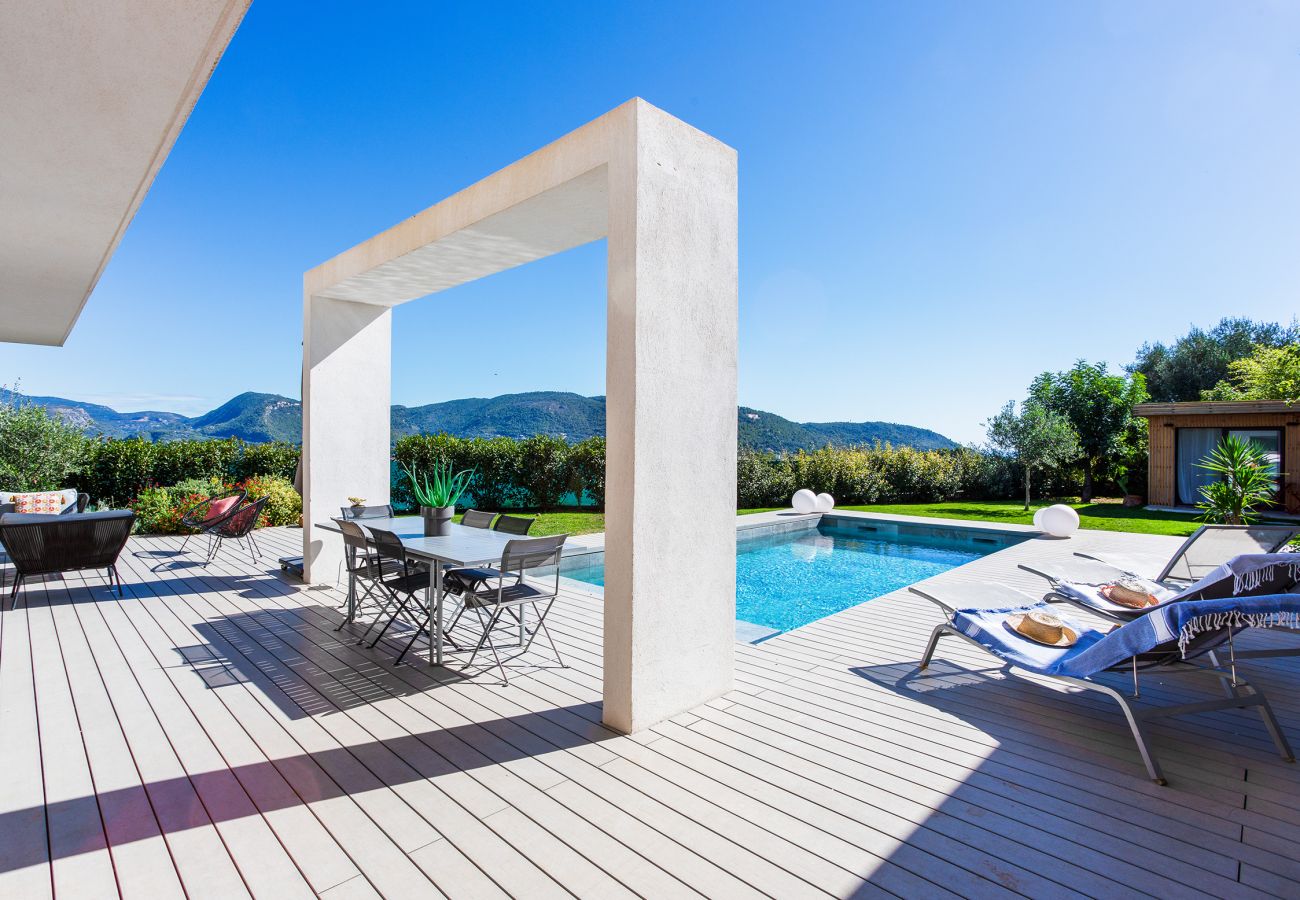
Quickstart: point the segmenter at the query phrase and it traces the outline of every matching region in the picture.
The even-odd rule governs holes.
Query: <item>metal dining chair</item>
[[[485,645],[490,650],[504,686],[509,684],[504,663],[527,653],[539,632],[544,635],[561,667],[567,667],[546,626],[545,620],[559,594],[559,562],[567,534],[535,538],[513,539],[505,545],[500,566],[495,575],[462,595],[464,609],[473,609],[483,631],[469,659],[462,668],[469,669]],[[493,635],[507,614],[512,620],[508,625],[519,628],[520,640],[518,653],[505,659],[501,657]],[[525,573],[544,567],[554,567],[553,581],[529,582]],[[532,607],[538,617],[535,626],[529,631],[523,615],[527,607]]]
[[[357,642],[362,644],[376,624],[388,616],[377,636],[367,647],[374,648],[397,619],[403,615],[414,600],[422,595],[424,590],[429,587],[429,572],[416,569],[408,556],[399,536],[390,531],[371,527],[369,531],[374,550],[381,563],[388,562],[399,570],[395,575],[380,579],[379,586],[388,597],[375,619]],[[417,600],[416,609],[420,608]],[[417,625],[416,634],[420,633]]]
[[[496,521],[493,530],[514,535],[522,536],[527,534],[536,520],[535,518],[530,518],[501,514]]]
[[[391,518],[395,515],[391,504],[369,506],[349,506],[341,507],[342,519],[347,520],[382,518]]]
[[[473,509],[469,509],[463,515],[461,524],[469,527],[485,529],[490,528],[496,515],[494,512]]]
[[[453,575],[443,583],[449,593],[459,595],[472,591],[483,582],[499,573],[496,569],[486,568],[462,568],[454,570]],[[502,514],[497,519],[492,530],[505,534],[525,536],[536,521],[536,517],[532,518]],[[445,633],[451,631],[460,621],[467,609],[463,604],[457,611]]]
[[[347,610],[336,631],[342,630],[344,626],[354,621],[363,602],[368,601],[377,606],[381,603],[375,592],[381,589],[381,582],[385,578],[405,573],[395,564],[380,557],[372,551],[365,531],[353,521],[334,519],[343,536],[345,548],[344,566],[348,576]],[[359,582],[364,584],[364,589],[359,596],[357,590]]]

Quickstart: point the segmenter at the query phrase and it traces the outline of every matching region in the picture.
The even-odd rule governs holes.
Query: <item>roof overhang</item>
[[[1221,401],[1159,402],[1145,403],[1136,405],[1133,410],[1134,415],[1142,417],[1163,416],[1280,414],[1296,413],[1300,415],[1300,404],[1294,404],[1279,400],[1274,401]]]
[[[81,0],[74,4],[51,3],[46,0],[8,0],[0,5],[0,199],[0,341],[62,346],[243,16],[251,0]]]

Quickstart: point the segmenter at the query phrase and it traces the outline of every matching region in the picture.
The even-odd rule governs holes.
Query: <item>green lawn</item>
[[[1089,529],[1182,536],[1190,535],[1201,523],[1195,514],[1150,511],[1139,508],[1127,508],[1117,501],[1103,501],[1086,504],[1073,502],[1068,504],[1078,511],[1082,528]],[[963,519],[1018,524],[1032,524],[1033,513],[1042,506],[1051,505],[1052,500],[1035,503],[1027,513],[1023,508],[1023,501],[951,501],[925,504],[884,504],[842,507],[849,510],[940,518]]]
[[[1069,503],[1079,512],[1082,528],[1179,536],[1189,535],[1201,524],[1194,514],[1160,512],[1126,508],[1117,501],[1102,501],[1089,504]],[[1032,524],[1032,512],[1052,501],[1036,502],[1027,513],[1019,501],[950,501],[937,503],[903,504],[884,504],[838,507],[846,510],[941,518],[1025,524]],[[538,518],[529,534],[539,536],[565,532],[576,535],[600,532],[605,529],[603,512],[565,510],[545,513],[518,513]],[[769,511],[776,508],[738,510],[741,515]]]

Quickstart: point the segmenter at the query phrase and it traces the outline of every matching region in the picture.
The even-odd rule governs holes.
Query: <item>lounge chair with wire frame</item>
[[[206,525],[219,519],[245,501],[246,492],[237,488],[228,491],[205,498],[186,509],[182,516],[180,524],[189,530],[178,552],[184,552],[189,540],[196,534],[203,533]]]
[[[500,566],[493,576],[462,595],[463,608],[474,612],[482,629],[481,635],[464,669],[469,669],[485,646],[490,650],[503,686],[509,684],[504,663],[528,653],[538,633],[543,633],[560,666],[567,667],[545,624],[546,617],[559,595],[559,561],[567,534],[536,538],[511,540],[505,545]],[[518,630],[518,652],[503,660],[493,634],[503,625]],[[527,572],[554,566],[553,578],[529,581]],[[537,614],[536,624],[529,630],[526,617],[528,606]],[[454,574],[461,570],[451,569],[449,573]]]
[[[1077,636],[1071,647],[1046,646],[1021,635],[1008,623],[1011,616],[1037,612],[1053,613],[1051,607],[1005,585],[991,583],[912,587],[911,591],[934,602],[946,611],[945,621],[934,628],[918,668],[927,669],[942,637],[957,636],[999,658],[1010,675],[1019,670],[1073,687],[1101,693],[1116,701],[1124,714],[1150,778],[1161,786],[1167,782],[1142,728],[1147,720],[1229,709],[1256,707],[1282,759],[1294,763],[1293,753],[1264,694],[1237,673],[1234,636],[1249,627],[1295,626],[1300,619],[1300,595],[1287,594],[1190,601],[1163,605],[1126,624],[1107,631],[1064,621]],[[1223,694],[1216,699],[1165,706],[1133,704],[1140,696],[1140,675],[1202,676],[1216,683]],[[1095,679],[1106,672],[1132,673],[1132,696]],[[1224,668],[1212,654],[1227,644],[1230,663]],[[1211,665],[1194,662],[1210,655]]]
[[[208,565],[215,560],[225,541],[244,541],[253,562],[257,563],[261,557],[260,550],[252,534],[270,497],[263,497],[250,503],[246,503],[228,512],[223,516],[204,525],[201,531],[212,539],[204,566]]]
[[[25,581],[32,577],[86,569],[105,569],[111,586],[115,586],[119,597],[123,593],[116,562],[130,535],[136,514],[129,510],[113,510],[76,515],[59,515],[7,513],[0,516],[0,540],[15,570],[15,578],[10,597],[15,602]]]
[[[493,530],[514,535],[527,535],[536,519],[502,514],[496,520]]]
[[[490,528],[497,514],[493,512],[473,509],[468,509],[463,515],[461,524],[467,527],[486,529]]]
[[[1235,556],[1279,552],[1300,533],[1300,524],[1258,524],[1242,526],[1207,524],[1199,527],[1162,566],[1156,568],[1138,558],[1119,555],[1096,556],[1084,553],[1075,553],[1079,559],[1093,560],[1156,582],[1185,585],[1195,583]]]

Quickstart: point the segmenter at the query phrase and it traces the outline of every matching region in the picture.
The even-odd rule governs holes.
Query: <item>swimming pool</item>
[[[824,517],[817,526],[795,530],[754,529],[740,532],[737,538],[737,620],[766,628],[762,635],[787,631],[951,569],[1023,540],[1025,535],[967,529],[895,523],[869,519]],[[561,567],[561,575],[592,585],[604,585],[603,553],[567,560]]]

